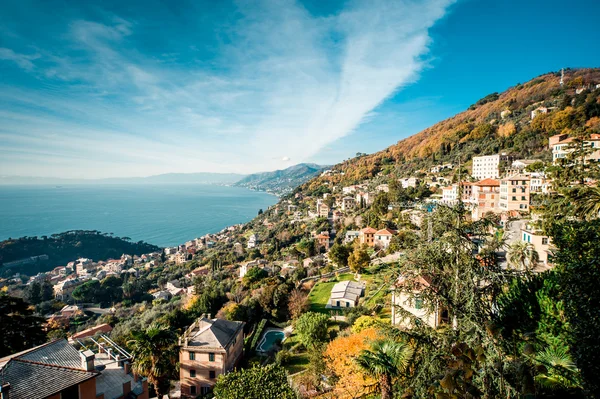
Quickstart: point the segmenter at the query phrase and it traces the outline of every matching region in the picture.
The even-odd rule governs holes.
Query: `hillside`
[[[245,177],[237,182],[235,185],[252,189],[269,192],[279,195],[289,192],[296,187],[317,175],[327,167],[325,166],[304,163],[295,165],[282,170],[252,174]]]
[[[403,177],[421,171],[426,171],[436,164],[463,162],[468,172],[471,156],[506,153],[515,159],[530,158],[549,160],[548,137],[558,133],[564,133],[585,135],[600,130],[600,117],[599,90],[595,88],[600,81],[600,68],[589,69],[565,70],[564,85],[560,85],[560,72],[547,73],[523,84],[518,84],[502,93],[493,93],[479,100],[465,111],[438,123],[379,152],[351,159],[333,167],[335,173],[312,180],[306,187],[314,189],[325,182],[347,184],[357,183],[381,173],[385,174],[396,173]],[[547,114],[541,113],[532,120],[531,112],[541,107],[552,109]],[[581,88],[586,88],[580,93],[576,93]]]
[[[0,242],[0,274],[8,274],[18,272],[34,275],[42,271],[48,271],[57,266],[64,266],[69,262],[81,257],[103,260],[111,258],[119,258],[122,254],[139,255],[160,250],[157,246],[142,242],[131,242],[128,237],[116,237],[96,231],[90,231],[76,230],[53,235],[49,237],[24,237],[16,239],[11,239]],[[12,266],[5,264],[36,256],[47,255],[48,258],[37,259],[35,262]]]

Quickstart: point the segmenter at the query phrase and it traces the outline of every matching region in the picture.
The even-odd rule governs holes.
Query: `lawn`
[[[294,374],[304,370],[308,366],[309,362],[308,354],[306,351],[301,353],[293,354],[289,362],[284,367],[289,374]]]
[[[338,280],[339,281],[343,281],[354,280],[353,274],[349,273],[345,273],[338,276],[337,281],[325,282],[320,282],[315,285],[312,289],[309,294],[310,308],[311,311],[329,314],[330,312],[326,307],[329,298],[331,293],[331,290]]]

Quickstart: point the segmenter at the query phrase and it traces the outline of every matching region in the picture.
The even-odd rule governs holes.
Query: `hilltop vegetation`
[[[107,233],[102,233],[98,231],[74,230],[49,236],[35,237],[24,237],[16,239],[10,239],[0,242],[0,265],[34,256],[47,255],[48,260],[39,260],[34,263],[8,267],[2,267],[2,274],[8,275],[15,272],[25,272],[29,275],[33,275],[38,272],[50,270],[55,267],[65,265],[69,262],[81,257],[100,259],[119,258],[122,254],[139,255],[160,250],[157,246],[142,242],[133,242],[127,237],[117,237]]]
[[[309,164],[304,163],[292,166],[285,169],[268,172],[252,174],[247,176],[235,183],[235,185],[257,190],[270,192],[276,194],[284,194],[290,192],[296,187],[317,175],[327,167],[314,164]]]
[[[560,86],[560,72],[548,73],[523,84],[519,84],[499,94],[493,93],[478,101],[465,111],[438,123],[383,150],[373,154],[360,156],[341,163],[332,168],[336,173],[315,179],[302,187],[314,189],[326,183],[349,185],[357,183],[381,173],[385,175],[393,173],[406,176],[421,170],[427,170],[436,164],[464,162],[469,161],[473,156],[497,154],[505,152],[515,158],[535,158],[549,161],[551,154],[548,148],[548,137],[560,133],[583,136],[600,131],[600,91],[594,87],[600,82],[600,68],[589,69],[565,70],[565,84]],[[541,107],[554,108],[550,113],[541,113],[532,120],[531,112]],[[577,95],[576,90],[583,87],[587,89]]]

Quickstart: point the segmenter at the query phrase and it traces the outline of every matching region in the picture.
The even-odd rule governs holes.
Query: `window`
[[[346,307],[350,307],[350,303],[348,302],[346,302]]]
[[[516,188],[513,188],[512,191],[514,193],[516,193]]]
[[[196,395],[197,391],[196,386],[190,386],[190,394],[195,395]]]
[[[214,370],[210,370],[209,373],[209,377],[210,379],[214,379],[215,377],[215,372]]]
[[[547,245],[548,243],[548,238],[544,237],[542,239],[542,245]]]
[[[526,199],[525,195],[524,197],[523,195],[521,198],[522,201],[525,201]]]
[[[515,201],[516,201],[516,196],[512,196],[512,200]]]
[[[193,352],[189,352],[189,360],[195,360],[195,353]]]
[[[419,297],[416,297],[415,300],[415,309],[419,310],[423,308],[423,299]]]
[[[209,361],[214,362],[215,360],[215,354],[213,353],[209,353]]]
[[[196,376],[196,370],[192,369],[190,371],[190,376],[191,378],[195,378]]]

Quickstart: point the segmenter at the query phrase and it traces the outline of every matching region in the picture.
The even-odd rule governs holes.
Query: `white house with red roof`
[[[391,240],[395,233],[395,231],[388,228],[384,228],[377,231],[374,235],[374,242],[375,246],[383,249],[387,249],[389,246],[391,242]]]

